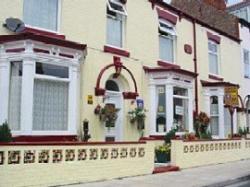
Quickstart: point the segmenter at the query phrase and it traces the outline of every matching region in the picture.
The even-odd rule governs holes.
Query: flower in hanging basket
[[[135,109],[128,112],[130,120],[130,121],[132,124],[136,122],[137,122],[137,126],[138,130],[140,130],[144,129],[144,123],[146,116],[145,111],[146,113],[146,110],[142,108],[138,108],[139,107],[135,108]]]
[[[120,110],[114,107],[116,106],[113,104],[107,104],[103,107],[105,108],[101,108],[100,113],[100,120],[104,122],[105,122],[105,126],[109,128],[112,127],[116,126],[115,125],[116,120],[118,116],[117,113]]]

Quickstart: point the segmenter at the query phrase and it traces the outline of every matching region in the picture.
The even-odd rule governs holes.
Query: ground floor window
[[[156,95],[157,99],[156,100],[157,102],[156,107],[156,132],[160,132],[161,133],[166,132],[166,97],[165,86],[157,86]]]
[[[218,97],[216,96],[211,96],[210,99],[210,126],[212,135],[217,136],[219,135],[219,114]]]

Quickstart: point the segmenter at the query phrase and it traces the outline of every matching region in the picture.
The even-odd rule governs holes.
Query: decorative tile
[[[111,159],[117,159],[119,154],[118,149],[117,148],[113,148],[111,152]]]
[[[75,159],[75,150],[73,149],[67,149],[65,152],[65,161],[74,161]]]
[[[131,148],[130,151],[130,157],[132,158],[136,157],[136,152],[137,154],[136,149],[137,148]]]
[[[39,157],[38,163],[49,163],[49,157],[50,159],[49,150],[42,150],[38,153]]]
[[[219,150],[222,150],[223,146],[221,142],[219,145]]]
[[[3,165],[4,163],[4,152],[2,151],[0,151],[0,165]]]
[[[108,149],[106,147],[105,149],[101,149],[101,152],[100,159],[108,159],[109,153]]]
[[[144,157],[145,155],[145,148],[139,148],[138,155],[140,157]]]
[[[21,152],[19,151],[8,151],[8,164],[20,164],[21,156]]]
[[[87,150],[85,149],[79,149],[78,152],[78,161],[82,161],[87,159]]]
[[[35,150],[25,150],[24,153],[24,163],[26,164],[31,163],[35,163]]]
[[[214,144],[210,144],[210,151],[213,151],[214,149]]]
[[[232,141],[231,145],[231,149],[234,149],[234,143]]]
[[[188,153],[189,149],[187,145],[185,145],[184,148],[184,153]]]
[[[215,147],[216,152],[218,149],[218,144],[216,142]]]
[[[120,154],[120,158],[127,158],[128,154],[127,148],[121,148]]]
[[[199,152],[199,145],[195,145],[195,152]]]
[[[58,149],[59,150],[53,150],[53,163],[57,163],[62,162],[63,158],[63,151]]]
[[[234,144],[235,149],[239,148],[236,146],[238,145],[236,141]]]
[[[200,148],[201,152],[203,152],[205,147],[202,143],[200,147],[202,148]]]
[[[98,157],[98,149],[90,149],[90,160],[96,160]]]
[[[238,143],[238,148],[241,149],[241,142]]]
[[[206,144],[205,147],[206,151],[209,151],[209,144]]]
[[[227,145],[227,149],[231,149],[231,144],[229,142]]]
[[[223,150],[227,150],[226,149],[227,144],[225,143],[223,143]]]
[[[190,152],[193,152],[194,150],[194,146],[192,144],[189,149],[190,149]]]

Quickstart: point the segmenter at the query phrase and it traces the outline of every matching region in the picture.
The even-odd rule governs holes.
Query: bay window
[[[219,75],[219,53],[218,44],[215,42],[211,40],[209,40],[208,43],[208,47],[209,63],[209,73],[217,75]]]
[[[108,0],[107,5],[107,44],[112,46],[121,48],[124,47],[124,38],[125,32],[124,34],[125,21],[127,14],[125,7],[123,4],[116,0]]]
[[[58,30],[58,6],[59,0],[24,0],[23,9],[23,19],[25,23],[26,24],[30,26],[37,27],[49,30],[56,31]]]
[[[176,38],[176,34],[174,26],[169,22],[165,20],[161,19],[159,19],[159,54],[160,60],[161,60],[172,63],[175,61],[175,50]]]

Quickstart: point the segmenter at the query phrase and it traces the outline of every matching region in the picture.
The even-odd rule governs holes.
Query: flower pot
[[[137,126],[138,130],[143,130],[144,128],[144,119],[138,119],[137,122]]]
[[[165,162],[170,161],[170,153],[162,152],[156,152],[156,159],[158,163],[167,163]]]

